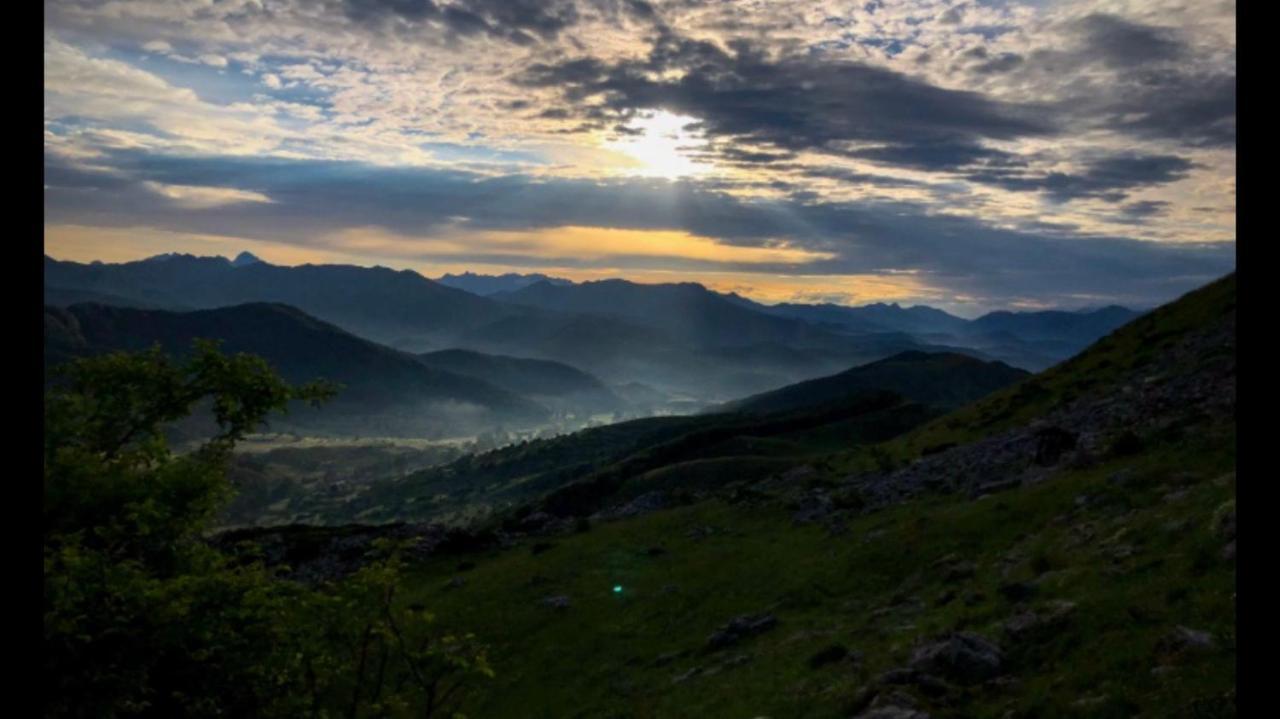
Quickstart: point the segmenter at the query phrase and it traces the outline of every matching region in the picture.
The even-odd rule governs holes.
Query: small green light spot
[[[613,592],[619,594],[623,591],[623,587],[620,585],[615,585],[613,588]]]

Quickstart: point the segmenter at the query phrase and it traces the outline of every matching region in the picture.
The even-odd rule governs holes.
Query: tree
[[[389,547],[349,581],[314,589],[285,579],[259,561],[224,555],[203,541],[214,514],[231,495],[225,467],[236,442],[293,401],[322,402],[337,390],[326,382],[289,386],[260,357],[221,354],[214,343],[197,341],[189,358],[177,363],[157,349],[76,360],[62,367],[46,391],[44,427],[44,652],[47,716],[94,717],[151,716],[439,716],[467,677],[490,673],[482,651],[469,636],[440,635],[427,613],[396,604],[401,564],[398,548]],[[210,415],[212,431],[193,451],[174,453],[165,433],[199,407]],[[377,675],[365,665],[375,651]]]

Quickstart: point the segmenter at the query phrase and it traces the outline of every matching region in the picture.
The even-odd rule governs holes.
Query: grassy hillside
[[[812,413],[747,418],[724,414],[616,428],[591,443],[564,437],[553,455],[563,459],[594,446],[591,475],[560,488],[503,523],[419,559],[401,599],[487,641],[496,678],[464,699],[464,714],[489,717],[881,717],[985,718],[1026,717],[1235,716],[1235,278],[1230,276],[1122,328],[1073,361],[927,423],[924,416],[897,429],[886,420],[912,406],[887,395],[867,395],[838,422]],[[655,487],[685,497],[631,513],[586,514]],[[555,476],[544,473],[510,475],[510,486]],[[852,427],[844,438],[824,434],[844,421]],[[499,460],[488,469],[501,472],[519,464]],[[539,510],[578,519],[555,523]],[[306,541],[324,546],[314,529]]]
[[[465,456],[448,464],[354,487],[348,491],[319,495],[290,494],[292,507],[312,521],[333,524],[355,521],[373,522],[434,520],[461,523],[490,517],[530,503],[544,503],[561,516],[589,514],[654,491],[674,492],[682,496],[694,496],[747,476],[761,479],[836,448],[883,439],[917,425],[938,412],[887,393],[870,393],[821,410],[752,417],[732,414],[649,418],[593,428],[553,438],[521,442],[492,451]],[[240,518],[252,517],[251,507],[241,502]],[[286,495],[274,495],[277,502]]]
[[[785,411],[824,405],[861,392],[882,390],[895,392],[912,401],[944,407],[961,405],[1027,377],[1029,373],[998,362],[985,362],[962,354],[909,351],[853,368],[839,374],[807,381],[726,404],[723,410],[753,413]]]
[[[475,568],[459,572],[458,558],[438,558],[421,566],[411,599],[489,640],[497,679],[464,709],[472,715],[495,717],[848,717],[875,693],[892,693],[877,677],[907,664],[914,644],[949,631],[973,631],[996,642],[1004,652],[1007,681],[947,687],[936,697],[911,686],[899,687],[936,717],[1067,716],[1176,716],[1194,707],[1197,716],[1234,716],[1234,563],[1221,557],[1225,540],[1215,524],[1235,497],[1230,432],[1223,427],[1197,445],[1169,447],[977,502],[935,497],[858,518],[835,536],[813,524],[797,527],[778,508],[708,502],[590,528],[587,532],[551,539],[552,546],[531,554],[529,544],[474,560]],[[708,637],[737,615],[775,616],[777,627],[721,651],[707,651]],[[1052,613],[1057,602],[1073,603],[1062,622],[1011,639],[1004,626],[1026,612]],[[1179,626],[1209,633],[1212,648],[1180,648],[1175,636]],[[545,606],[546,597],[568,597],[567,609]],[[824,654],[834,661],[814,667]]]
[[[917,457],[933,448],[972,441],[1030,422],[1055,408],[1133,391],[1135,387],[1154,388],[1180,378],[1193,377],[1199,371],[1218,363],[1228,363],[1234,368],[1234,345],[1236,280],[1233,273],[1141,317],[1102,338],[1075,357],[918,428],[885,447],[901,461]]]

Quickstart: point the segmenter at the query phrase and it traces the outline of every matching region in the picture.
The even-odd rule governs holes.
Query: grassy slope
[[[485,717],[841,717],[853,713],[860,691],[882,672],[904,665],[914,643],[945,631],[968,629],[1000,641],[1007,653],[1011,685],[954,691],[946,703],[928,706],[934,717],[1064,716],[1235,716],[1235,563],[1222,557],[1225,539],[1214,532],[1215,518],[1235,501],[1235,422],[1195,426],[1185,441],[1147,444],[1141,454],[1057,474],[1053,479],[975,501],[957,497],[931,497],[859,517],[836,537],[813,525],[793,526],[781,508],[705,502],[594,528],[559,540],[547,551],[509,550],[480,559],[462,587],[445,589],[458,560],[439,558],[421,567],[411,594],[437,611],[444,621],[490,639],[498,677],[487,690],[473,695],[465,712]],[[1143,373],[1181,336],[1219,320],[1234,309],[1234,277],[1226,278],[1130,325],[1053,370],[881,445],[903,460],[944,442],[968,442],[1030,421],[1070,399],[1109,391]],[[1001,636],[1002,623],[1021,609],[998,590],[1011,580],[1035,584],[1032,609],[1063,599],[1077,605],[1067,625],[1042,640],[1010,640]],[[708,635],[735,615],[767,611],[779,617],[776,629],[717,654],[700,654]],[[1217,641],[1213,650],[1171,658],[1160,649],[1160,639],[1179,625],[1210,632]],[[861,652],[864,661],[810,669],[808,658],[833,642]],[[974,563],[974,576],[947,582],[944,564],[957,559]],[[568,595],[574,605],[562,611],[539,604],[548,595]],[[658,656],[688,650],[690,654],[656,667]],[[688,530],[707,525],[717,530],[698,540]],[[840,458],[855,467],[864,457],[856,453]],[[696,665],[704,672],[676,682]]]
[[[683,489],[708,489],[729,480],[772,473],[851,444],[884,439],[920,423],[937,412],[886,394],[869,393],[821,410],[761,416],[713,415],[644,419],[585,430],[572,435],[531,442],[463,458],[451,464],[418,472],[402,479],[371,484],[364,493],[322,514],[329,521],[338,522],[355,517],[363,521],[484,516],[492,509],[501,509],[544,498],[567,511],[588,513],[656,489],[674,489],[671,482],[656,481],[673,472],[683,472]]]
[[[835,538],[814,526],[794,527],[776,507],[754,509],[711,502],[595,527],[538,554],[516,549],[481,559],[460,588],[445,589],[458,559],[440,559],[421,567],[408,600],[425,602],[449,626],[460,626],[490,640],[497,678],[463,710],[469,715],[491,717],[833,717],[846,716],[860,688],[881,672],[903,665],[916,638],[962,628],[1000,639],[999,625],[1016,610],[997,590],[1006,581],[1035,581],[1039,588],[1032,607],[1056,598],[1078,603],[1069,625],[1045,643],[1005,644],[1018,684],[1003,690],[974,690],[934,716],[999,717],[1011,708],[1041,716],[1176,715],[1198,701],[1211,717],[1223,692],[1234,686],[1234,565],[1219,558],[1223,542],[1211,530],[1215,510],[1235,497],[1231,428],[1218,428],[1198,445],[1164,449],[976,502],[934,498],[861,517]],[[1157,640],[1178,624],[1214,632],[1219,649],[1183,662],[1165,676],[1154,676]],[[780,622],[775,630],[713,655],[697,654],[711,632],[736,614],[772,611]],[[835,642],[866,655],[860,667],[843,664],[810,670],[808,657]],[[953,554],[975,563],[974,578],[948,583],[934,564]],[[696,665],[710,668],[743,653],[749,660],[674,684],[673,679]],[[574,605],[560,611],[540,604],[541,597],[564,594]],[[695,653],[665,666],[652,666],[659,655],[693,649]],[[1109,697],[1086,712],[1068,710],[1078,698]],[[1106,479],[1120,470],[1132,471],[1133,481],[1121,488]],[[695,540],[686,533],[699,525],[717,528],[711,536]],[[982,596],[971,607],[959,598],[970,591]],[[1134,551],[1125,560],[1112,557],[1123,544]],[[958,598],[938,606],[947,589]],[[647,556],[652,546],[664,547],[666,554]],[[896,599],[920,600],[918,609]]]
[[[1147,314],[1101,339],[1076,357],[924,425],[883,446],[895,459],[904,460],[920,456],[926,449],[952,443],[960,444],[973,441],[1005,429],[1026,424],[1055,406],[1092,393],[1104,393],[1112,390],[1134,370],[1149,364],[1163,351],[1187,333],[1210,324],[1235,308],[1236,281],[1234,273]],[[866,456],[857,452],[843,458],[850,469],[863,469]],[[1171,367],[1166,372],[1193,371],[1195,367]]]
[[[802,382],[728,403],[721,408],[726,411],[760,413],[795,410],[835,401],[842,397],[872,390],[892,391],[914,401],[944,407],[955,407],[1009,385],[1027,376],[1028,372],[997,362],[986,362],[963,354],[908,351],[832,375]]]

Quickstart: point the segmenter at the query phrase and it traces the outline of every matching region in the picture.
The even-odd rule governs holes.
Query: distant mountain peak
[[[446,274],[434,280],[440,284],[479,295],[485,296],[517,291],[529,287],[541,284],[546,284],[558,286],[573,285],[570,280],[549,276],[539,273],[522,274],[510,273],[499,275],[488,275],[465,271],[460,274]]]
[[[247,251],[242,251],[232,260],[231,264],[236,267],[240,267],[253,264],[263,263],[262,259]]]
[[[181,253],[170,252],[168,253],[163,253],[147,257],[142,260],[144,262],[157,262],[166,261],[183,257],[188,256]]]

